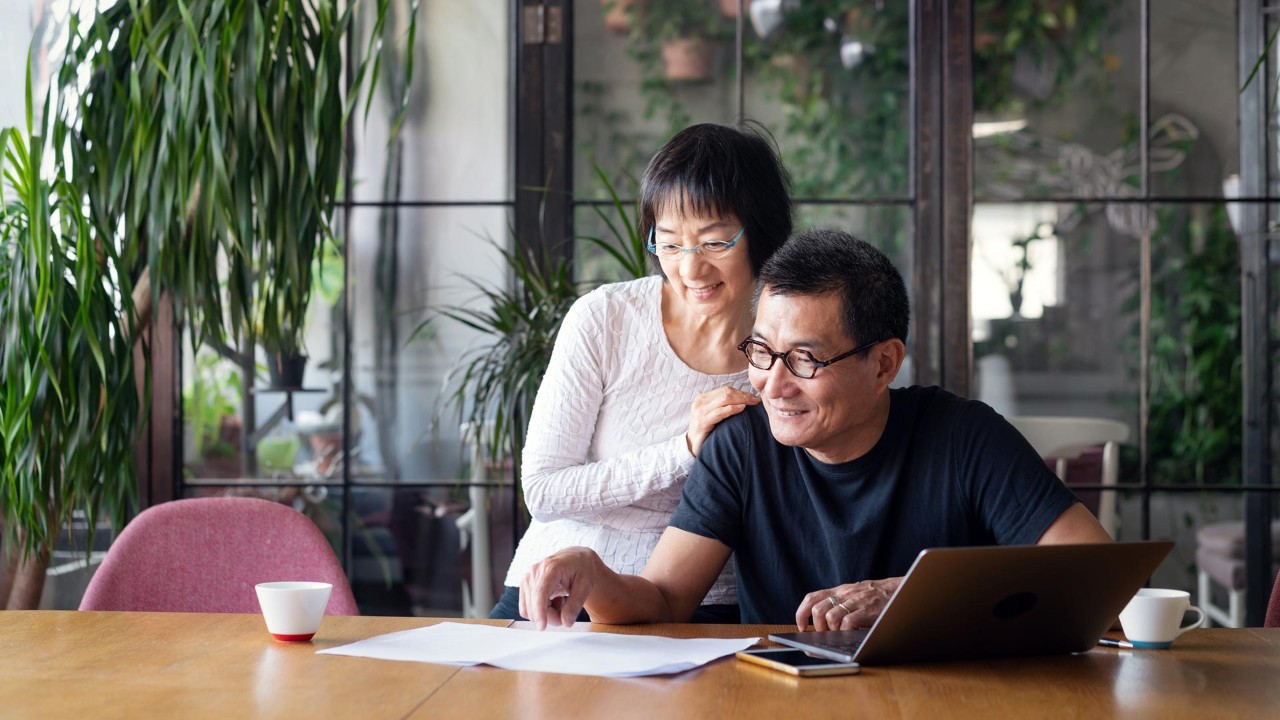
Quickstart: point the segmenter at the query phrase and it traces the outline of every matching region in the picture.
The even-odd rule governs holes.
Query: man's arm
[[[804,630],[811,621],[815,630],[846,630],[861,627],[871,627],[902,579],[901,577],[853,583],[811,592],[805,596],[796,612],[797,629]],[[1061,513],[1039,538],[1037,544],[1070,544],[1108,542],[1113,541],[1096,519],[1081,503],[1077,502]]]
[[[1038,540],[1036,544],[1070,544],[1111,542],[1112,538],[1083,504],[1077,502],[1062,513],[1051,523]]]
[[[621,624],[644,622],[684,622],[690,618],[730,557],[730,549],[718,541],[674,528],[667,528],[639,576],[621,575],[608,568],[595,552],[585,548],[571,548],[555,554],[533,565],[521,584],[520,613],[542,630],[548,625],[570,627],[584,606],[594,622]]]

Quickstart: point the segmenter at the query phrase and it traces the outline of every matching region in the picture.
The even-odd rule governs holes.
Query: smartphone
[[[759,649],[741,651],[736,654],[739,659],[798,676],[803,677],[842,675],[856,674],[860,672],[860,665],[855,662],[842,662],[809,654],[803,651],[794,649]]]

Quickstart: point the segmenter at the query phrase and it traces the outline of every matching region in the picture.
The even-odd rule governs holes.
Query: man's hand
[[[695,398],[691,405],[689,430],[686,435],[687,444],[692,455],[696,457],[702,444],[715,426],[727,417],[740,412],[748,405],[756,405],[761,401],[758,396],[727,386],[702,393]]]
[[[548,625],[570,627],[578,617],[602,569],[607,571],[607,567],[593,550],[581,546],[561,551],[533,564],[520,584],[519,614],[533,622],[538,630],[544,630]]]
[[[848,630],[863,627],[871,627],[903,579],[898,577],[879,580],[873,580],[841,585],[834,588],[807,593],[797,610],[795,618],[798,629],[804,632],[811,620],[815,630]]]

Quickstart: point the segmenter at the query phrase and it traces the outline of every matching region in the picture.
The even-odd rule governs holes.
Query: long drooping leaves
[[[133,456],[137,430],[145,420],[135,380],[133,344],[136,316],[131,298],[132,259],[111,239],[96,235],[83,209],[81,190],[75,185],[59,133],[47,134],[34,125],[31,83],[27,81],[26,130],[0,130],[0,162],[7,201],[0,216],[0,378],[0,501],[9,543],[19,539],[24,556],[47,551],[77,508],[86,512],[91,529],[102,511],[119,526],[135,492]],[[44,115],[46,126],[57,127],[63,120],[47,100]]]
[[[157,293],[171,289],[179,299],[195,345],[224,342],[228,334],[260,340],[270,351],[299,351],[312,287],[311,263],[320,245],[332,237],[332,219],[342,180],[345,129],[362,93],[374,85],[378,42],[365,43],[351,79],[351,93],[344,94],[343,40],[364,3],[329,0],[119,0],[81,31],[73,27],[60,83],[65,90],[76,88],[75,75],[89,70],[89,84],[75,101],[81,115],[75,160],[86,185],[93,223],[102,235],[121,233],[142,243]],[[375,3],[370,35],[381,37],[391,0],[368,0]],[[409,32],[416,28],[416,14],[410,14]],[[219,288],[226,284],[226,307]]]
[[[99,12],[83,26],[74,12],[69,21],[64,62],[45,102],[41,123],[33,122],[31,88],[28,84],[26,131],[0,131],[0,161],[7,192],[0,228],[0,495],[10,540],[20,536],[25,554],[46,552],[76,508],[87,511],[92,528],[97,512],[106,512],[119,527],[136,488],[132,455],[135,436],[146,415],[138,393],[133,348],[141,335],[131,282],[146,269],[155,296],[169,290],[179,299],[195,344],[258,335],[269,350],[297,351],[310,296],[312,257],[328,237],[342,175],[345,130],[363,89],[372,91],[370,59],[379,43],[367,43],[348,81],[342,50],[360,0],[101,0]],[[370,36],[380,39],[391,0],[368,0],[373,6]]]

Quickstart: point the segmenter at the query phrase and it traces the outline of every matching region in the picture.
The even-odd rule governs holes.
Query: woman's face
[[[725,312],[738,312],[754,292],[755,280],[746,246],[750,240],[744,232],[729,251],[719,256],[704,252],[682,252],[672,256],[659,255],[659,260],[675,297],[697,313],[709,318]],[[657,245],[670,244],[679,246],[687,250],[709,242],[728,242],[743,229],[741,222],[735,215],[702,215],[686,206],[684,215],[680,213],[679,203],[667,203],[656,219],[653,241]]]

